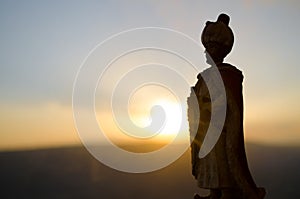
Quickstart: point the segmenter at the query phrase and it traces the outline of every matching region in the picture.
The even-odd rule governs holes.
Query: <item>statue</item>
[[[191,142],[192,168],[192,173],[198,183],[199,188],[210,189],[210,195],[206,197],[202,197],[197,194],[193,197],[196,199],[206,198],[215,199],[263,199],[266,193],[264,188],[257,188],[249,170],[244,146],[243,123],[243,103],[242,86],[243,76],[241,71],[234,66],[223,62],[224,59],[231,50],[234,42],[234,36],[232,31],[228,25],[230,20],[229,16],[225,14],[220,14],[216,22],[207,22],[201,36],[201,41],[205,48],[207,62],[211,67],[202,72],[197,76],[198,80],[195,86],[192,88],[198,102],[196,107],[200,112],[199,122],[194,121],[195,103],[192,102],[191,97],[188,98],[188,113],[190,133],[196,135]],[[199,158],[199,152],[206,134],[211,117],[211,105],[212,103],[207,85],[203,79],[203,74],[209,72],[213,66],[216,66],[222,78],[226,93],[226,116],[224,125],[220,136],[213,148],[204,158]]]

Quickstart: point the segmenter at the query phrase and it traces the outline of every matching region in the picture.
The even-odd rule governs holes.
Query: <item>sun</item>
[[[159,136],[168,137],[175,137],[181,129],[182,121],[182,109],[181,104],[173,101],[164,99],[161,99],[154,102],[154,105],[159,106],[164,109],[165,115],[165,122],[159,134]]]
[[[161,106],[164,110],[166,115],[166,119],[165,124],[161,132],[161,134],[168,135],[177,135],[177,134],[180,129],[182,121],[182,109],[181,104],[172,101],[166,100],[159,100],[157,103],[157,105]]]
[[[154,134],[157,139],[167,140],[171,140],[175,138],[181,131],[185,131],[186,129],[186,125],[184,116],[186,115],[183,110],[186,110],[182,106],[182,104],[170,99],[158,99],[152,101],[150,107],[158,106],[162,108],[165,114],[164,118],[162,117],[161,112],[155,113],[151,115],[148,112],[138,116],[139,117],[135,117],[135,123],[141,127],[150,126],[151,124],[152,119],[156,118],[160,118],[165,121],[164,122],[159,131],[160,132],[155,132],[154,128],[155,129],[157,129],[157,127],[153,126],[153,136]]]
[[[186,134],[182,133],[187,131],[186,102],[182,102],[176,95],[163,87],[155,85],[148,86],[144,86],[136,90],[132,94],[128,103],[128,113],[132,124],[141,129],[140,131],[135,130],[132,134],[137,136],[137,138],[141,138],[156,141],[170,142],[178,135],[186,140]]]

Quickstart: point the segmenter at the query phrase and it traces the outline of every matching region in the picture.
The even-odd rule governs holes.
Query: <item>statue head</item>
[[[216,22],[207,21],[206,24],[205,28],[203,30],[201,37],[201,41],[204,46],[206,50],[207,59],[207,63],[212,65],[214,63],[218,64],[223,62],[224,59],[231,50],[233,46],[234,40],[234,36],[232,31],[228,25],[229,25],[230,18],[228,15],[224,14],[220,14]]]

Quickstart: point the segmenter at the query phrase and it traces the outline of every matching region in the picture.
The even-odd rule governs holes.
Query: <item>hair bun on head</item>
[[[222,22],[228,26],[229,25],[230,17],[227,15],[223,13],[219,15],[217,21],[218,22]]]

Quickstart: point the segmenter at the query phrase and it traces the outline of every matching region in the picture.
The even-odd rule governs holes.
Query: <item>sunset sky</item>
[[[0,6],[0,68],[1,72],[0,85],[1,96],[0,101],[0,150],[9,150],[71,145],[80,143],[73,119],[72,106],[72,99],[73,83],[80,66],[91,50],[98,44],[112,35],[128,29],[143,27],[159,27],[172,29],[183,33],[198,41],[201,32],[207,20],[215,21],[218,15],[223,12],[229,14],[231,18],[230,25],[235,35],[235,43],[232,51],[225,60],[238,67],[244,73],[244,119],[246,140],[250,142],[275,145],[295,145],[300,146],[300,94],[299,90],[300,80],[299,54],[300,16],[300,2],[296,0],[262,0],[198,1],[194,0],[140,1],[136,0],[118,1],[35,1],[1,1]],[[132,114],[142,122],[143,118],[139,116],[142,106],[151,104],[151,99],[154,99],[152,92],[135,96],[136,103],[130,104],[134,110]],[[162,99],[161,104],[171,110],[176,100],[162,93]],[[147,103],[139,102],[143,97],[148,99]],[[99,115],[104,114],[106,110],[98,109]],[[203,62],[203,68],[209,67]],[[205,57],[200,52],[198,56]]]

